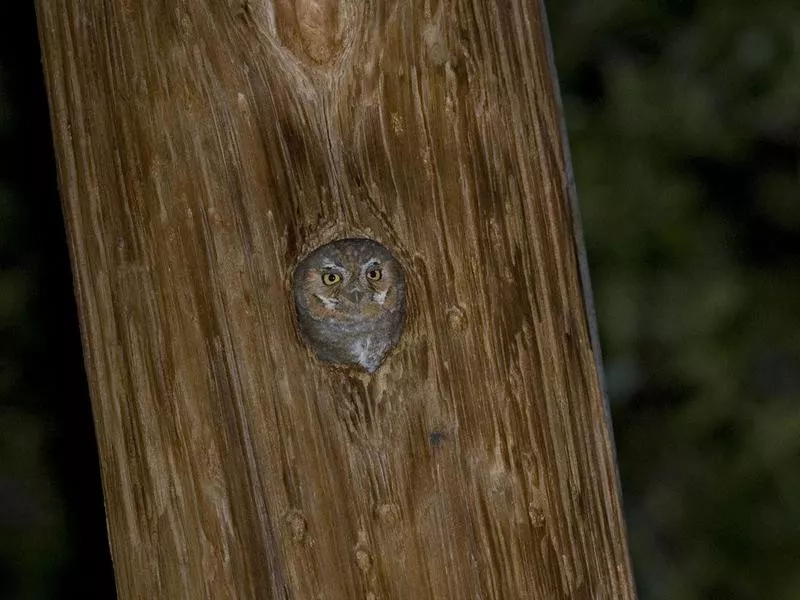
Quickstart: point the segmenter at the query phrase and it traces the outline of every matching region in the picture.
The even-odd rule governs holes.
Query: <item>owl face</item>
[[[297,268],[295,282],[300,284],[295,294],[296,303],[306,309],[311,317],[318,320],[327,319],[343,322],[368,322],[380,318],[383,313],[395,311],[404,287],[403,277],[398,263],[385,247],[371,240],[351,238],[336,241],[321,247],[308,256]]]
[[[377,366],[383,356],[397,341],[403,326],[405,286],[402,268],[386,247],[372,240],[359,238],[348,238],[329,243],[315,250],[298,265],[294,272],[293,287],[294,301],[301,332],[320,358],[329,362],[360,364],[369,370],[371,365]]]

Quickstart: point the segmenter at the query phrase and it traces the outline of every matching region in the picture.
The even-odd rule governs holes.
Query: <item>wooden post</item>
[[[38,14],[64,205],[102,465],[109,531],[120,598],[305,599],[634,598],[610,434],[584,296],[564,139],[542,4],[536,0],[37,0]],[[291,270],[308,251],[330,240],[353,235],[371,237],[389,247],[406,269],[408,320],[399,345],[374,375],[319,362],[300,340],[292,311]]]

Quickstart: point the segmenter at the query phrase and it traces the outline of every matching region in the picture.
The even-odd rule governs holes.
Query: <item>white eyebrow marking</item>
[[[345,275],[347,274],[347,269],[339,264],[332,262],[328,260],[321,265],[321,270],[332,271]]]
[[[376,258],[374,257],[363,263],[361,269],[362,273],[363,273],[372,268],[379,267],[381,262]]]

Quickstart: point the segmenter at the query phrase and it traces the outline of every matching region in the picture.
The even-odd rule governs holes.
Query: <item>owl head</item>
[[[388,249],[379,243],[365,238],[346,238],[329,243],[313,251],[295,269],[293,283],[294,302],[301,333],[320,359],[330,362],[360,365],[370,371],[375,369],[385,354],[397,341],[402,329],[404,313],[405,285],[402,268]]]

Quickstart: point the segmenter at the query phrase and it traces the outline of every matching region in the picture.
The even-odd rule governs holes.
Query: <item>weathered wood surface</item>
[[[458,599],[463,598],[634,598],[613,458],[580,279],[562,131],[541,3],[533,0],[295,0],[37,0],[60,177],[101,457],[111,544],[120,598]],[[347,235],[368,235],[390,247],[406,267],[410,318],[399,346],[374,376],[322,365],[302,346],[293,321],[289,277],[301,255],[321,243]]]

